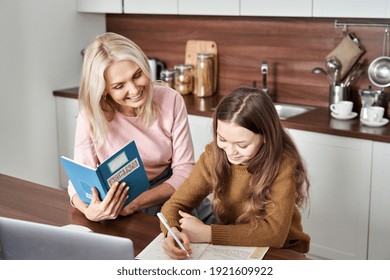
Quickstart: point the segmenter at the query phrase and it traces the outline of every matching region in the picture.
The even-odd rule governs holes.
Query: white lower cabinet
[[[311,236],[311,248],[309,254],[315,258],[334,259],[338,260],[347,259],[367,259],[370,197],[370,185],[373,141],[324,134],[290,129],[289,130],[306,162],[311,181],[310,196],[310,205],[302,214],[304,231]]]
[[[195,160],[198,160],[199,157],[204,150],[206,145],[213,141],[212,122],[212,118],[208,117],[198,116],[192,115],[188,115],[189,124],[192,137],[193,144],[194,146]]]
[[[386,260],[390,260],[390,243],[389,239],[390,235],[390,143],[374,142],[373,153],[372,179],[371,192],[370,223],[368,259],[379,260],[379,259]]]
[[[73,98],[57,97],[56,98],[57,128],[58,150],[59,156],[65,156],[73,159],[74,148],[76,125],[76,119],[78,112],[78,100]],[[67,188],[68,182],[68,178],[64,170],[60,164],[60,161],[58,160],[60,171],[60,188]]]

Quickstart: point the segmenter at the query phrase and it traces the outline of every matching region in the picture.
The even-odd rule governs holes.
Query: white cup
[[[339,101],[338,103],[332,104],[330,106],[331,111],[335,113],[340,116],[348,116],[351,114],[353,106],[353,102],[349,101]]]
[[[367,108],[367,117],[369,122],[378,122],[382,121],[382,119],[384,115],[384,108],[379,106],[372,106]]]

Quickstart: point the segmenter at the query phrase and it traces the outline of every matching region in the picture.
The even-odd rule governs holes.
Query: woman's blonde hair
[[[296,205],[301,207],[305,204],[308,194],[309,182],[306,170],[302,159],[292,139],[285,131],[280,121],[272,101],[268,96],[255,88],[241,87],[234,90],[223,98],[215,110],[213,122],[214,150],[215,170],[212,177],[212,183],[214,194],[213,207],[214,215],[219,223],[225,223],[221,218],[225,211],[222,199],[226,187],[229,183],[231,172],[230,164],[225,152],[217,146],[217,121],[219,120],[230,123],[234,123],[264,137],[264,143],[257,153],[248,163],[247,170],[253,175],[250,183],[248,195],[242,202],[244,206],[244,213],[237,218],[236,223],[241,223],[256,222],[265,217],[266,207],[274,207],[270,203],[271,199],[270,194],[270,188],[278,173],[283,158],[287,156],[293,164],[294,168],[294,179],[296,194]]]
[[[153,88],[148,59],[142,50],[134,42],[123,36],[113,33],[105,33],[95,38],[86,49],[84,57],[80,87],[79,92],[79,99],[80,109],[84,108],[87,116],[90,122],[94,140],[94,144],[98,148],[102,146],[106,140],[109,124],[118,108],[117,102],[116,104],[109,95],[105,93],[106,89],[105,72],[109,66],[118,61],[131,61],[137,64],[150,81],[150,89],[147,102],[137,110],[137,116],[141,117],[147,126],[156,119],[158,110],[157,106],[153,102]]]

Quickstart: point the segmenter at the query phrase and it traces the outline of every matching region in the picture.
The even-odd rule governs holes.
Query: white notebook
[[[234,246],[214,245],[207,243],[191,243],[192,254],[191,254],[189,259],[204,260],[251,260],[249,259],[257,260],[262,259],[270,247],[254,247]],[[145,260],[171,260],[171,258],[165,254],[162,248],[163,235],[161,232],[140,254],[136,256],[136,259]]]

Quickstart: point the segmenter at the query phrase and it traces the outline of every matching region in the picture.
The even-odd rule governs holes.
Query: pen
[[[159,213],[158,211],[157,216],[175,240],[176,242],[182,250],[186,251],[187,255],[187,257],[191,257],[190,256],[188,252],[185,248],[181,241],[179,239],[169,226],[166,219],[165,219],[164,215],[160,212]]]

